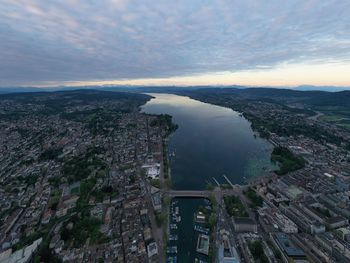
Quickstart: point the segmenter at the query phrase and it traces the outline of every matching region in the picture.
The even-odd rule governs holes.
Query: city
[[[350,0],[344,0],[141,0],[0,0],[0,263],[314,263],[350,263]]]
[[[80,92],[68,94],[44,95],[36,102],[20,102],[28,96],[14,100],[5,98],[1,100],[1,112],[6,118],[1,121],[1,209],[1,259],[13,250],[18,250],[10,257],[18,257],[18,253],[29,259],[41,244],[41,260],[53,262],[57,257],[64,261],[84,261],[104,257],[106,261],[131,262],[143,262],[149,253],[151,259],[153,254],[152,245],[157,236],[153,210],[150,193],[150,184],[143,180],[141,165],[146,160],[152,163],[160,163],[162,159],[162,143],[169,127],[166,121],[160,117],[141,114],[137,112],[138,104],[144,102],[146,96],[117,95],[112,100],[113,94],[96,92],[87,93],[83,100]],[[44,105],[40,102],[63,101],[65,96],[82,99],[80,105],[64,105],[63,113],[57,108]],[[18,107],[26,110],[25,116],[18,115]],[[36,247],[26,251],[27,245]],[[18,252],[19,247],[25,251]]]
[[[233,184],[226,175],[214,175],[212,183],[202,190],[172,190],[171,185],[169,161],[172,155],[167,148],[168,137],[178,129],[169,115],[153,115],[140,112],[140,106],[149,100],[151,96],[140,94],[90,90],[46,93],[11,94],[1,96],[1,237],[1,258],[6,262],[19,258],[25,262],[32,260],[45,261],[92,262],[98,259],[104,262],[166,262],[176,262],[177,245],[166,246],[172,240],[177,240],[176,230],[181,219],[176,205],[179,198],[203,198],[209,201],[209,206],[195,216],[195,229],[208,247],[196,248],[199,252],[208,255],[212,262],[254,262],[259,258],[260,262],[348,262],[350,258],[349,242],[350,232],[349,221],[350,211],[349,190],[350,156],[346,143],[350,141],[350,134],[346,129],[311,118],[306,113],[285,114],[276,103],[254,103],[241,112],[262,121],[272,115],[281,124],[295,125],[305,122],[313,126],[318,126],[340,139],[340,145],[328,143],[326,137],[319,141],[302,134],[295,136],[281,136],[266,129],[264,131],[274,148],[270,158],[279,163],[279,169],[258,177],[252,177],[246,185]],[[239,104],[250,103],[243,100]]]

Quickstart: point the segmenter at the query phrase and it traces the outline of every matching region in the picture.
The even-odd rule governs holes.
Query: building
[[[0,254],[0,262],[3,263],[27,263],[31,262],[33,256],[35,252],[36,252],[42,241],[42,238],[35,240],[32,244],[23,248],[12,253],[12,250],[10,249]]]
[[[236,232],[257,232],[257,225],[254,220],[253,220],[250,218],[242,218],[234,217],[233,220],[234,228]]]
[[[41,224],[48,224],[52,216],[52,214],[53,214],[51,209],[47,209],[49,210],[46,210],[42,217],[41,222]]]
[[[162,209],[162,205],[161,194],[160,189],[153,186],[151,186],[151,198],[153,207],[156,212],[160,212]]]
[[[221,230],[220,232],[221,236],[221,240],[218,251],[218,259],[219,263],[239,263],[238,255],[236,250],[231,244],[228,236],[228,232],[224,230]]]
[[[207,255],[209,254],[209,248],[210,240],[208,235],[200,234],[198,237],[196,250],[199,254],[200,253]]]
[[[156,242],[154,242],[150,243],[147,247],[147,251],[149,259],[150,258],[158,254],[158,247]]]
[[[144,235],[144,240],[147,242],[151,240],[152,238],[152,233],[150,228],[148,227],[146,228],[145,228],[143,233]]]
[[[315,221],[311,226],[311,233],[314,234],[318,234],[323,233],[327,230],[326,229],[325,225],[318,221]]]
[[[348,225],[348,220],[345,218],[341,216],[337,216],[335,217],[329,218],[326,222],[328,228],[330,229],[334,229],[346,226]]]
[[[336,230],[341,234],[342,239],[348,242],[350,242],[350,228],[341,228],[339,229]]]
[[[200,211],[199,212],[195,214],[195,216],[194,221],[198,223],[205,223],[206,217],[204,213]]]
[[[290,240],[289,236],[283,233],[276,233],[272,235],[272,236],[275,242],[276,248],[283,254],[286,259],[287,257],[288,262],[290,261],[294,262],[300,260],[306,260],[307,258],[305,253],[302,249],[297,246]]]
[[[160,165],[159,163],[156,163],[152,164],[146,164],[142,166],[146,171],[146,176],[151,179],[158,179],[160,174]]]

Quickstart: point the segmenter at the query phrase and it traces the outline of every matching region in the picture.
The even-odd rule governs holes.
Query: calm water
[[[206,206],[209,202],[202,198],[175,198],[172,202],[172,207],[179,207],[179,214],[181,217],[181,221],[177,223],[178,229],[175,230],[171,229],[169,234],[174,234],[178,236],[178,241],[169,241],[168,246],[170,247],[176,245],[178,250],[176,256],[177,256],[177,262],[184,263],[191,263],[195,262],[195,258],[202,260],[205,262],[209,262],[209,257],[196,251],[197,240],[200,232],[195,231],[194,226],[194,215],[198,210],[199,206]],[[168,256],[170,257],[176,254],[169,253]],[[174,222],[170,216],[170,223],[174,223]]]
[[[143,112],[154,114],[168,114],[173,116],[173,121],[180,126],[171,136],[169,142],[169,153],[175,152],[175,156],[171,156],[171,174],[174,189],[204,189],[209,182],[215,185],[213,177],[220,183],[225,183],[224,174],[235,184],[243,184],[249,177],[262,175],[273,167],[270,161],[270,154],[273,147],[265,140],[255,137],[248,121],[230,109],[200,102],[187,97],[168,94],[149,94],[155,97],[143,106]],[[170,230],[170,233],[178,235],[178,241],[168,241],[168,246],[178,246],[177,261],[183,263],[192,263],[198,258],[208,262],[209,258],[196,252],[196,246],[198,234],[194,229],[193,216],[199,206],[205,204],[205,199],[188,198],[184,199],[179,198],[173,200],[172,204],[179,207],[181,222],[177,223],[178,230]],[[172,257],[175,254],[167,254]],[[170,217],[170,222],[174,223]]]
[[[223,177],[224,173],[234,184],[242,184],[247,179],[253,176],[258,176],[264,174],[273,167],[270,161],[270,154],[272,150],[272,145],[265,140],[254,136],[253,132],[248,121],[238,113],[230,109],[201,102],[191,99],[187,97],[170,94],[149,94],[155,97],[142,107],[144,112],[154,114],[168,114],[173,116],[173,121],[180,126],[171,136],[169,142],[169,153],[175,153],[175,156],[171,156],[171,172],[173,187],[175,189],[204,189],[208,183],[216,184],[212,178],[215,177],[219,183],[227,183]]]

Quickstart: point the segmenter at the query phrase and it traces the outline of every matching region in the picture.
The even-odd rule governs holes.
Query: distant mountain
[[[176,91],[189,90],[195,90],[205,88],[213,88],[213,86],[190,86],[186,87],[178,86],[131,86],[125,85],[127,86],[75,86],[77,87],[62,86],[41,88],[31,87],[0,87],[0,94],[18,93],[37,92],[52,92],[59,91],[82,90],[98,90],[105,91],[126,92],[134,92],[141,93],[139,92],[167,93]]]
[[[35,92],[39,92],[44,90],[44,89],[32,87],[3,87],[1,88],[0,89],[0,94],[17,93]]]
[[[216,95],[222,95],[222,99],[226,96],[231,96],[238,99],[258,100],[271,101],[290,104],[301,103],[312,106],[329,107],[341,107],[350,108],[350,90],[344,91],[332,92],[315,90],[303,91],[292,89],[270,88],[247,88],[243,89],[233,88],[208,88],[188,91],[181,91],[175,93],[179,94],[192,96],[190,95],[194,94],[205,97],[215,95],[213,96],[219,97]]]
[[[350,87],[346,87],[330,86],[319,86],[305,85],[301,85],[303,86],[299,86],[291,89],[294,89],[292,90],[307,91],[322,91],[335,92],[347,90],[350,90]]]
[[[76,89],[72,90],[68,90],[52,91],[49,92],[41,90],[38,92],[16,92],[4,94],[0,94],[0,100],[12,100],[17,101],[23,103],[27,103],[44,105],[49,108],[57,109],[61,109],[67,106],[74,105],[84,105],[88,102],[95,101],[108,100],[112,100],[117,99],[121,101],[128,101],[127,105],[128,104],[133,105],[131,104],[142,102],[141,105],[147,102],[151,97],[145,94],[126,92],[115,92],[92,89]]]
[[[337,92],[346,90],[350,90],[350,87],[325,86],[321,86],[303,85],[295,87],[253,87],[236,85],[224,86],[217,85],[211,86],[204,85],[200,86],[133,86],[126,85],[122,86],[80,86],[76,87],[62,86],[41,88],[33,87],[0,87],[0,94],[17,93],[34,92],[47,91],[57,91],[80,90],[84,89],[88,90],[95,89],[93,90],[114,91],[137,92],[171,93],[170,92],[201,90],[213,91],[216,90],[221,93],[225,93],[234,90],[249,91],[248,94],[252,91],[257,94],[265,94],[278,96],[282,94],[287,95],[291,94],[295,95],[296,93],[284,92],[288,90],[291,91],[318,91]],[[300,97],[304,95],[299,94]]]

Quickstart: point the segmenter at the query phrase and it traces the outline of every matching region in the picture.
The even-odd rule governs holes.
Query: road
[[[315,112],[318,114],[308,117],[309,120],[313,120],[317,121],[319,117],[323,116],[325,114],[320,112],[319,112]]]

